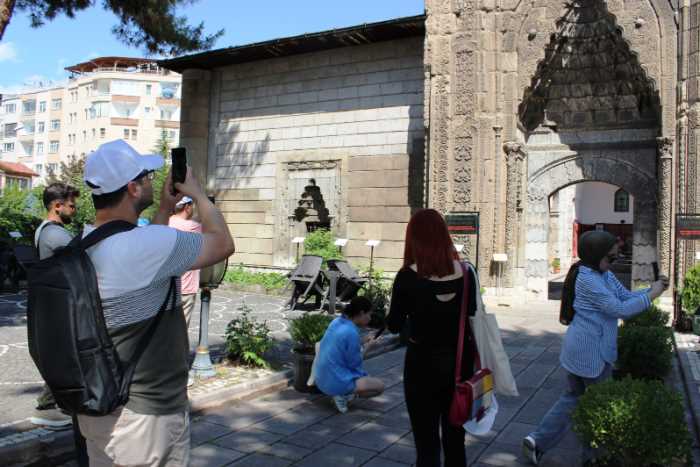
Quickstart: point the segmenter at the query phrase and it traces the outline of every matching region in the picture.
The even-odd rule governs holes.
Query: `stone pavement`
[[[329,397],[299,394],[290,389],[257,400],[228,405],[203,412],[192,420],[192,467],[239,466],[342,466],[395,467],[411,465],[415,460],[415,452],[403,395],[402,378],[404,349],[400,349],[366,361],[366,370],[384,380],[388,390],[380,397],[353,403],[348,414],[342,415],[336,412]],[[557,311],[553,304],[528,304],[528,309],[492,308],[497,313],[521,394],[518,398],[499,397],[500,411],[493,431],[482,437],[467,436],[466,445],[470,466],[502,466],[523,465],[519,456],[521,438],[530,431],[559,396],[564,386],[564,375],[558,368],[558,357],[563,327],[557,323]],[[547,454],[541,466],[570,466],[576,464],[578,444],[573,434],[569,434],[556,450]]]

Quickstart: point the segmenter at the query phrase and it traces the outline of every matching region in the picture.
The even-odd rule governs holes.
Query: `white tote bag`
[[[482,367],[487,368],[492,371],[496,393],[506,396],[520,396],[511,369],[508,356],[503,347],[500,331],[495,315],[486,313],[483,304],[478,276],[472,265],[467,263],[475,278],[476,302],[476,309],[475,316],[470,318],[471,325],[481,359]]]

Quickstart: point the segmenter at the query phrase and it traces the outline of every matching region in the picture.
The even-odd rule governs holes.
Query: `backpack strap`
[[[122,395],[128,395],[131,382],[137,365],[141,357],[152,339],[167,308],[169,302],[171,302],[173,311],[175,309],[177,296],[176,277],[172,276],[170,281],[170,285],[165,300],[153,320],[149,325],[148,329],[139,342],[129,361],[128,361],[123,373],[121,392]]]
[[[136,225],[123,220],[116,220],[105,223],[91,232],[83,238],[81,234],[74,238],[68,246],[79,247],[84,250],[86,250],[103,240],[113,235],[120,233],[129,231],[135,229]]]

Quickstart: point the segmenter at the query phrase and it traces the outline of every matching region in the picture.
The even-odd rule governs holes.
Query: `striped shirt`
[[[575,297],[573,305],[575,313],[572,323],[568,327],[564,340],[560,357],[561,364],[569,372],[582,377],[593,378],[600,375],[606,363],[613,364],[617,358],[617,342],[618,320],[632,317],[648,309],[651,305],[647,289],[631,292],[625,288],[611,272],[600,273],[585,266],[580,266],[575,286]]]

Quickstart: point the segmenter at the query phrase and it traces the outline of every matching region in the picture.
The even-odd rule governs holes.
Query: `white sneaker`
[[[55,408],[53,409],[35,410],[34,416],[30,417],[29,421],[34,425],[44,427],[51,429],[68,429],[72,424],[72,417],[59,409]]]
[[[536,447],[536,443],[534,439],[530,434],[523,439],[522,450],[524,456],[530,463],[534,465],[538,465],[543,453]]]
[[[187,386],[188,388],[193,386],[195,382],[194,377],[192,375],[188,375]]]
[[[348,403],[356,398],[356,395],[353,393],[347,395],[335,396],[333,398],[334,403],[338,411],[343,414],[348,412]]]

